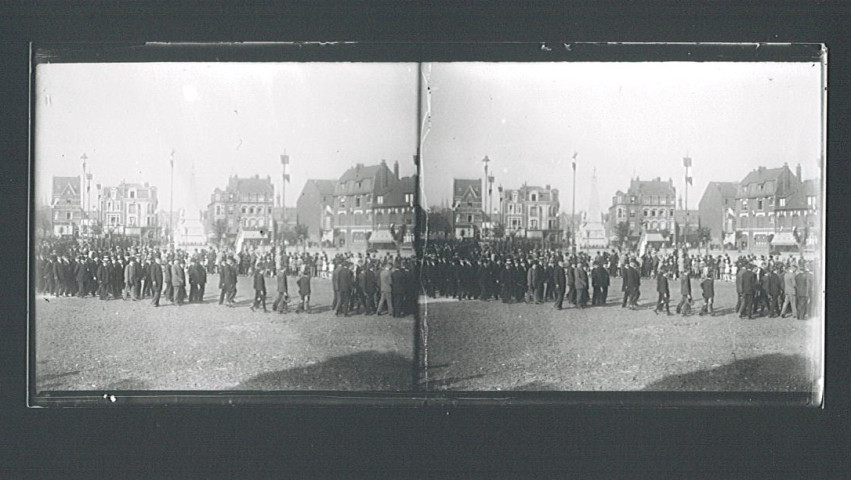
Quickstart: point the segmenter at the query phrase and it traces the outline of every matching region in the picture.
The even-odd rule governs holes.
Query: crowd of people
[[[348,316],[352,314],[404,316],[414,314],[416,307],[416,286],[413,260],[387,254],[383,257],[374,254],[349,252],[329,257],[326,252],[277,252],[273,250],[232,252],[203,249],[191,253],[183,250],[149,245],[116,244],[106,247],[70,239],[44,239],[36,245],[34,272],[36,293],[54,297],[96,297],[103,301],[119,299],[127,301],[141,301],[149,298],[153,307],[159,307],[162,299],[180,307],[186,303],[203,303],[209,275],[218,276],[218,305],[235,307],[239,276],[249,276],[254,291],[250,309],[267,311],[267,277],[273,280],[275,298],[272,304],[272,311],[283,313],[290,311],[289,277],[296,277],[294,284],[295,311],[311,313],[311,280],[316,277],[330,279],[334,296],[330,307],[337,315]]]
[[[801,320],[811,315],[810,300],[813,293],[813,267],[811,262],[789,255],[782,259],[779,255],[740,255],[733,259],[729,254],[705,255],[674,250],[669,252],[651,251],[643,253],[610,251],[580,252],[570,255],[559,249],[546,249],[534,244],[503,241],[481,242],[470,240],[430,240],[423,245],[422,282],[423,293],[429,297],[452,297],[459,300],[500,300],[504,303],[552,303],[555,309],[564,309],[565,301],[576,308],[607,305],[609,288],[613,278],[621,277],[622,308],[638,309],[642,278],[650,279],[658,295],[654,312],[670,314],[670,281],[679,281],[681,297],[675,312],[690,316],[695,299],[692,295],[692,281],[698,287],[703,301],[699,314],[715,315],[715,281],[735,282],[738,298],[735,312],[742,317],[768,316],[773,317],[791,315]]]

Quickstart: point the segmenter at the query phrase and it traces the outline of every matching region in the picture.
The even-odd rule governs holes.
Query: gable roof
[[[80,176],[70,177],[53,176],[53,197],[66,195],[66,190],[71,189],[71,195],[78,195],[80,192]]]
[[[255,177],[242,178],[238,177],[230,177],[228,186],[228,190],[235,191],[239,193],[254,194],[264,194],[273,195],[273,185],[272,187],[271,177],[261,178],[255,175]]]
[[[405,200],[405,194],[413,194],[415,190],[415,177],[404,177],[389,187],[378,193],[378,195],[384,195],[384,199],[382,205],[373,204],[373,207],[402,206],[403,205],[407,206],[409,204]]]
[[[753,183],[761,184],[769,180],[775,180],[781,176],[785,172],[789,172],[791,175],[791,170],[789,170],[788,165],[776,168],[771,168],[771,169],[762,167],[751,171],[740,183],[743,185],[747,185]]]
[[[631,195],[653,195],[664,196],[675,195],[675,189],[672,183],[668,181],[663,181],[659,178],[654,180],[632,180],[630,184],[629,193]]]
[[[325,195],[334,195],[335,180],[319,179],[308,179],[307,182],[315,185],[320,194]]]
[[[366,166],[359,164],[354,167],[349,168],[340,178],[338,181],[342,183],[350,181],[358,181],[367,178],[374,178],[383,167],[387,169],[386,165],[379,164],[377,165]]]
[[[481,198],[481,180],[477,179],[454,179],[454,197],[457,198],[462,197],[467,194],[468,190],[472,189],[473,193],[477,198]]]
[[[708,188],[712,187],[717,188],[723,198],[735,198],[738,190],[738,182],[719,182],[711,181]]]

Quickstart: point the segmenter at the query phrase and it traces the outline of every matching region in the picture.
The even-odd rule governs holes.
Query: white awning
[[[780,232],[775,235],[771,242],[772,246],[797,246],[798,244],[794,237],[793,233],[788,231],[783,231],[785,232]]]
[[[266,239],[265,230],[262,234],[260,231],[252,230],[243,230],[242,233],[242,239],[249,240]]]
[[[660,233],[654,232],[650,232],[652,233],[646,233],[645,236],[645,241],[648,242],[664,242],[666,241],[662,234]]]

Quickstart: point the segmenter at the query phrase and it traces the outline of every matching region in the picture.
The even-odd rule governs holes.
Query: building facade
[[[482,181],[479,179],[454,179],[453,186],[453,200],[454,232],[455,238],[474,238],[480,235],[484,220],[482,189]]]
[[[313,179],[308,178],[297,201],[296,216],[298,224],[305,225],[308,233],[308,241],[312,243],[319,243],[323,241],[333,242],[334,217],[335,217],[333,209],[334,201],[335,180]]]
[[[373,211],[373,230],[368,242],[374,246],[388,246],[393,244],[394,240],[391,234],[391,225],[400,230],[404,224],[406,233],[403,243],[408,244],[413,243],[414,225],[414,197],[416,185],[416,176],[402,178],[377,193],[372,207]]]
[[[79,176],[75,177],[60,177],[54,176],[53,181],[51,199],[51,211],[53,227],[53,234],[57,236],[69,236],[79,232],[80,226],[85,216],[82,206],[81,184]]]
[[[805,249],[817,249],[819,244],[821,230],[820,201],[820,188],[817,180],[806,180],[802,184],[800,189],[788,197],[778,199],[775,210],[775,231],[771,240],[771,245],[777,249],[781,249],[785,247],[796,247],[803,245]]]
[[[368,240],[373,228],[373,206],[378,200],[377,196],[399,181],[397,161],[392,172],[383,159],[380,164],[371,166],[357,164],[345,172],[336,183],[334,187],[334,203],[332,208],[335,217],[333,224],[334,245],[341,248],[358,249],[366,249],[368,245]]]
[[[503,198],[501,216],[507,233],[512,232],[516,237],[535,238],[546,238],[550,241],[555,241],[561,237],[561,231],[559,219],[559,191],[548,185],[543,187],[523,185],[520,189],[507,189],[503,191]]]
[[[722,243],[734,243],[735,221],[735,211],[738,182],[709,182],[707,187],[699,203],[698,212],[701,227],[710,228],[710,244],[722,246]]]
[[[255,175],[248,178],[242,178],[235,176],[229,178],[227,186],[223,189],[216,188],[211,195],[211,200],[207,208],[207,222],[208,236],[214,241],[223,241],[235,242],[237,238],[247,238],[257,242],[272,242],[274,195],[274,188],[270,176],[263,178]]]
[[[612,200],[612,204],[609,208],[608,230],[611,242],[617,242],[617,224],[624,223],[628,225],[628,239],[636,240],[644,233],[674,233],[674,222],[676,190],[671,179],[664,181],[657,177],[653,180],[643,181],[637,178],[630,181],[630,185],[626,192],[618,190]]]
[[[800,165],[796,176],[785,163],[782,167],[772,169],[761,167],[752,171],[739,183],[736,198],[736,248],[750,252],[768,252],[775,233],[779,230],[777,216],[778,210],[792,203],[794,195],[803,189],[803,183],[800,178]]]
[[[102,223],[104,235],[122,235],[142,238],[153,240],[158,237],[159,233],[157,188],[146,183],[142,184],[121,182],[118,186],[101,186],[99,197],[99,219]]]

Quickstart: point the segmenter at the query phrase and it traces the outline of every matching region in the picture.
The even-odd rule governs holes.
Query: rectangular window
[[[779,206],[781,207],[785,207],[786,203],[786,199],[784,198],[780,198],[779,201]]]
[[[360,208],[361,206],[361,198],[360,196],[356,196],[355,199],[355,206],[356,208]]]
[[[383,195],[378,195],[376,198],[376,204],[381,205],[384,203],[384,199]]]
[[[473,216],[471,215],[467,215],[467,223],[472,223],[473,221]]]
[[[757,208],[758,210],[762,210],[763,208],[763,200],[761,199],[760,198],[757,202]]]
[[[413,194],[409,193],[407,194],[405,194],[405,202],[409,204],[411,204],[413,201]]]
[[[71,212],[66,212],[66,220],[71,220],[72,215]]]

